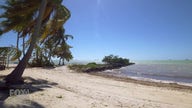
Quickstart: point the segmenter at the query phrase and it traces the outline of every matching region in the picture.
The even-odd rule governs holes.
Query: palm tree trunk
[[[50,52],[48,54],[48,60],[51,64],[51,56],[52,50],[50,48]]]
[[[64,66],[65,65],[64,61],[64,57],[62,60],[63,61],[62,65]]]
[[[16,46],[18,52],[19,49],[19,38],[20,32],[18,32],[17,37],[17,41]],[[20,62],[20,58],[18,58],[19,63]]]
[[[59,67],[61,64],[61,57],[59,60]]]
[[[40,49],[36,48],[36,60],[39,60],[39,54],[40,56],[39,51],[39,50]]]
[[[25,54],[25,37],[23,35],[23,57]]]
[[[14,84],[23,84],[24,82],[22,76],[28,62],[30,58],[35,45],[38,37],[39,37],[40,27],[41,29],[42,18],[44,14],[47,3],[47,0],[42,0],[39,11],[39,14],[37,19],[37,23],[35,27],[34,33],[32,35],[32,39],[30,43],[30,45],[27,51],[27,52],[17,66],[9,75],[7,75],[6,79],[5,77],[6,83],[7,85]]]

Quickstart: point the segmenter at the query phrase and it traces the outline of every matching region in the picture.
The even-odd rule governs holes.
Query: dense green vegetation
[[[60,65],[64,65],[64,62],[67,61],[71,60],[73,58],[72,54],[70,50],[73,47],[67,44],[67,42],[68,39],[73,39],[73,36],[64,34],[64,30],[62,30],[60,34],[57,36],[51,36],[46,39],[43,43],[36,45],[35,50],[34,50],[32,55],[31,58],[32,59],[29,63],[30,66],[35,67],[42,67],[49,66]],[[59,64],[55,64],[52,59],[53,58],[57,58],[58,61],[59,59]]]
[[[103,62],[110,65],[122,65],[122,66],[130,64],[129,63],[129,59],[124,58],[112,55],[108,55],[110,56],[105,56],[102,61]]]
[[[75,70],[79,72],[95,72],[102,71],[110,69],[116,69],[126,66],[134,64],[135,63],[131,63],[130,64],[129,59],[123,58],[117,56],[111,55],[107,56],[105,56],[102,61],[103,62],[105,63],[103,64],[98,64],[94,62],[89,63],[85,65],[81,64],[75,64],[67,66],[72,70]]]

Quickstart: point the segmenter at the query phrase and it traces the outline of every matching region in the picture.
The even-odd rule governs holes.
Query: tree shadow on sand
[[[6,86],[4,80],[2,80],[6,77],[4,76],[0,76],[0,108],[42,108],[44,107],[36,102],[35,102],[28,100],[30,101],[30,105],[13,105],[15,106],[10,105],[6,105],[5,102],[10,96],[10,90],[29,90],[30,95],[31,94],[35,92],[42,91],[46,88],[51,88],[53,86],[58,84],[59,83],[52,82],[42,79],[35,79],[31,77],[24,77],[25,83],[22,85]]]
[[[2,103],[4,102],[1,103],[0,101],[0,108],[45,108],[45,107],[36,102],[30,101],[30,104],[28,105],[23,105],[25,104],[21,105],[23,104],[18,105],[20,104],[16,105],[9,105]]]

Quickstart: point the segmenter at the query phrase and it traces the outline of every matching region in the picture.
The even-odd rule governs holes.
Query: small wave
[[[184,64],[185,65],[177,64],[171,64],[167,65],[163,64],[155,64],[151,65],[147,64],[139,64],[134,65],[126,67],[120,69],[108,70],[104,72],[118,76],[128,77],[135,78],[141,80],[156,81],[161,82],[174,83],[178,83],[188,85],[192,85],[192,65],[188,65]]]
[[[146,81],[155,82],[168,83],[176,83],[182,85],[191,86],[192,88],[192,83],[176,82],[176,81],[165,80],[161,80],[153,79],[142,77],[135,77],[131,76],[133,77],[128,76],[126,77],[138,80]]]

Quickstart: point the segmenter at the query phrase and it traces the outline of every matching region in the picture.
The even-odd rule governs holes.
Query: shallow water
[[[187,60],[181,61],[174,61],[170,60],[172,61],[143,61],[137,62],[135,63],[137,64],[126,67],[124,67],[120,69],[112,70],[105,71],[105,72],[113,74],[120,76],[123,76],[135,78],[145,80],[163,81],[172,82],[182,83],[191,84],[192,86],[192,61]]]

